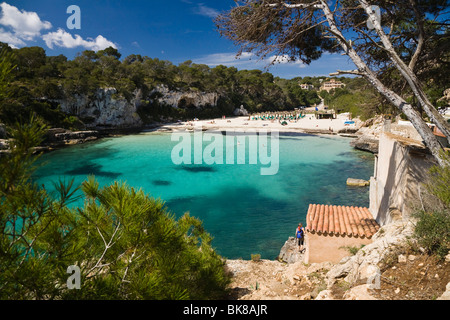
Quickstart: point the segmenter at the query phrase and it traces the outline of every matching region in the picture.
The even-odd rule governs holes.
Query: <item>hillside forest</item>
[[[283,79],[261,70],[242,70],[221,65],[213,67],[188,61],[176,65],[171,62],[134,54],[123,58],[118,50],[111,47],[97,52],[91,51],[80,52],[72,61],[63,56],[48,56],[42,47],[28,47],[13,49],[6,44],[0,42],[0,57],[3,66],[10,66],[7,78],[1,80],[7,83],[1,96],[0,119],[4,124],[12,124],[19,120],[29,119],[31,115],[38,116],[45,124],[70,129],[83,129],[85,119],[80,119],[76,115],[62,112],[60,106],[61,101],[81,96],[93,97],[97,89],[113,87],[117,90],[116,98],[130,101],[138,90],[143,98],[139,103],[138,112],[145,124],[166,119],[177,119],[188,120],[196,117],[201,119],[233,115],[234,110],[242,105],[251,113],[270,111],[285,111],[304,106],[313,106],[325,98],[325,104],[341,112],[352,112],[354,116],[368,118],[377,113],[390,112],[376,92],[369,87],[364,79],[343,77],[335,79],[346,84],[345,88],[333,90],[329,92],[319,90],[321,82],[330,79],[326,76]],[[217,93],[219,97],[217,105],[202,108],[192,107],[171,108],[159,104],[157,98],[159,93],[154,90],[159,85],[163,85],[174,91],[182,92]],[[299,86],[304,83],[315,85],[313,90],[304,90]]]

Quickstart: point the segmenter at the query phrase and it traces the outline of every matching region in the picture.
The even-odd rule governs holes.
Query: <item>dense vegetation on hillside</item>
[[[386,103],[378,93],[362,78],[345,78],[343,77],[339,79],[346,87],[333,89],[328,92],[322,89],[319,94],[324,99],[324,103],[331,109],[335,109],[338,113],[343,112],[351,112],[354,117],[359,117],[363,120],[373,117],[376,114],[396,114],[398,113],[394,107]]]
[[[2,90],[1,100],[0,115],[1,122],[14,123],[19,119],[28,119],[31,114],[37,114],[47,125],[71,128],[83,128],[83,119],[78,119],[76,115],[63,113],[60,109],[60,100],[69,100],[81,95],[92,97],[98,88],[113,87],[117,89],[117,98],[131,100],[137,91],[143,93],[139,113],[143,120],[149,122],[163,118],[183,119],[219,117],[223,115],[232,115],[234,109],[242,105],[251,113],[267,111],[290,110],[300,106],[309,106],[319,103],[322,97],[328,107],[339,112],[350,112],[354,115],[366,119],[378,114],[398,114],[399,112],[385,101],[365,80],[359,77],[340,77],[335,79],[347,85],[341,89],[334,89],[329,92],[319,89],[327,77],[297,77],[289,80],[276,77],[269,73],[258,70],[239,70],[221,65],[212,68],[206,65],[196,64],[189,61],[176,65],[171,62],[134,54],[124,58],[115,48],[109,48],[97,52],[91,51],[84,51],[71,60],[62,55],[56,56],[47,56],[44,49],[39,47],[26,47],[19,49],[13,49],[0,42],[2,65],[11,69],[8,79],[10,84]],[[159,85],[167,86],[171,90],[185,92],[216,92],[220,97],[216,107],[196,108],[170,108],[157,102],[159,92],[152,91]],[[438,106],[446,102],[437,102],[445,88],[434,81],[427,89]],[[315,90],[302,90],[298,84],[312,84]]]
[[[69,128],[83,128],[83,122],[88,119],[78,119],[77,114],[67,114],[61,111],[60,102],[82,96],[93,97],[98,88],[113,87],[117,89],[117,98],[130,100],[140,91],[142,99],[138,111],[144,122],[158,121],[163,118],[183,119],[219,117],[223,115],[231,116],[236,107],[243,105],[251,113],[266,111],[291,110],[299,106],[309,106],[319,103],[322,97],[327,106],[339,112],[350,112],[354,115],[366,119],[378,114],[399,114],[365,79],[358,77],[341,77],[336,79],[346,84],[345,88],[319,92],[320,86],[328,77],[299,77],[287,80],[259,70],[239,70],[221,65],[212,68],[206,65],[194,64],[190,60],[175,66],[172,62],[137,55],[133,55],[123,58],[117,49],[109,48],[97,52],[91,51],[84,51],[71,60],[62,55],[56,56],[47,56],[44,49],[39,47],[26,47],[14,50],[4,43],[0,43],[0,56],[2,68],[10,68],[8,79],[0,79],[1,84],[8,80],[8,86],[2,85],[0,97],[0,121],[11,125],[19,119],[28,119],[31,114],[36,114],[48,125]],[[182,107],[178,109],[159,104],[157,100],[159,93],[153,90],[162,84],[170,90],[184,92],[214,92],[220,96],[216,107],[196,108]],[[445,105],[445,101],[439,100],[445,87],[442,82],[432,81],[426,90],[438,107]],[[312,84],[315,90],[302,90],[298,84]],[[414,97],[406,95],[407,100],[413,102]],[[385,81],[394,81],[396,77],[392,76]]]
[[[387,114],[395,116],[400,115],[406,119],[400,111],[384,99],[367,81],[360,77],[352,78],[340,77],[339,81],[347,85],[343,88],[334,89],[329,92],[323,90],[319,92],[320,97],[324,98],[324,101],[327,106],[340,112],[351,112],[354,116],[358,116],[365,120],[377,114]],[[425,90],[433,103],[438,108],[445,108],[448,102],[442,98],[444,90],[448,87],[440,80],[438,81],[429,81]],[[407,101],[416,105],[417,103],[411,94],[405,90],[404,96]],[[400,81],[393,77],[385,81],[387,82]],[[397,85],[400,87],[405,85],[400,83]],[[425,114],[422,115],[426,118]]]
[[[298,88],[298,79],[288,80],[276,78],[271,74],[256,70],[238,70],[233,67],[218,66],[213,68],[204,65],[194,64],[190,60],[175,66],[172,62],[135,55],[131,55],[122,59],[121,55],[116,49],[110,48],[96,52],[92,51],[84,51],[72,60],[68,60],[65,56],[47,56],[43,48],[37,47],[26,47],[19,49],[12,49],[5,44],[0,43],[0,49],[3,53],[3,61],[7,58],[12,68],[10,75],[9,98],[3,97],[0,112],[2,122],[13,123],[20,118],[27,119],[31,113],[37,113],[47,124],[67,127],[79,125],[79,119],[71,115],[66,115],[60,111],[59,104],[60,99],[74,99],[78,94],[92,97],[98,88],[113,87],[117,89],[117,96],[130,100],[138,89],[142,92],[142,112],[149,111],[183,118],[231,115],[235,108],[244,105],[249,112],[272,110],[290,110],[301,105],[310,105],[320,102],[316,92],[308,92]],[[171,90],[183,91],[217,92],[220,96],[217,107],[191,112],[155,105],[150,94],[159,85],[165,85]]]

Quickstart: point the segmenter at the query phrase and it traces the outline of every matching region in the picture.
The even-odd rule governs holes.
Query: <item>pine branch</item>
[[[116,242],[113,242],[115,236],[121,225],[120,222],[119,222],[114,231],[112,236],[108,243],[106,243],[106,241],[99,228],[97,227],[96,227],[98,232],[100,235],[104,243],[105,247],[105,248],[101,256],[98,260],[94,267],[91,268],[87,273],[88,275],[96,269],[99,268],[99,269],[108,264],[106,264],[100,265],[100,264],[104,257],[106,253],[115,243]],[[88,278],[95,276],[99,273],[98,272],[94,275],[86,277]]]

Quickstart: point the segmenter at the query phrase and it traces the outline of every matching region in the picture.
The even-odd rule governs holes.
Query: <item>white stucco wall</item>
[[[420,141],[409,139],[389,133],[385,132],[380,135],[379,153],[375,166],[374,178],[373,176],[370,181],[370,205],[369,210],[380,225],[386,224],[390,222],[395,218],[394,213],[400,214],[403,217],[408,217],[419,203],[419,198],[420,188],[423,190],[422,184],[425,180],[430,167],[435,164],[433,158]]]

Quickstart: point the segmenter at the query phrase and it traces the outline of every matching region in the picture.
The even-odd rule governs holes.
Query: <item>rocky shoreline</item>
[[[101,126],[95,126],[90,129],[74,131],[62,128],[50,128],[47,132],[40,146],[35,148],[35,152],[50,152],[64,147],[86,143],[107,137],[112,137],[150,132],[173,132],[179,130],[194,131],[194,126],[188,122],[178,122],[176,123],[156,123],[152,124],[127,127]],[[316,135],[337,135],[350,138],[356,138],[355,132],[359,129],[355,128],[341,128],[337,131],[321,128],[277,127],[276,129],[281,133],[298,133]],[[213,120],[204,120],[203,130],[219,131],[256,129],[254,126],[250,127],[244,126],[242,121],[238,123],[227,126],[210,124],[216,122]],[[0,152],[8,152],[9,145],[4,128],[0,124]],[[258,124],[257,128],[265,129],[269,129]],[[238,119],[242,120],[242,117],[230,118],[233,119]]]
[[[49,152],[66,147],[85,143],[98,140],[98,139],[140,133],[144,129],[141,127],[133,127],[129,128],[99,128],[92,130],[82,130],[76,131],[60,128],[49,128],[44,137],[43,142],[37,147],[34,148],[35,152]],[[8,152],[9,146],[9,139],[6,138],[6,132],[0,136],[0,153]]]
[[[388,277],[391,271],[402,270],[404,279],[411,279],[413,284],[417,284],[417,279],[411,273],[413,269],[423,280],[427,278],[427,285],[434,290],[427,294],[439,300],[450,300],[450,253],[444,262],[425,265],[426,254],[422,253],[412,237],[414,229],[414,220],[397,220],[382,227],[373,238],[373,242],[361,249],[354,255],[343,258],[339,263],[335,264],[329,262],[308,264],[303,263],[302,255],[296,250],[295,239],[291,236],[280,251],[279,260],[262,260],[258,261],[236,260],[226,260],[226,268],[232,276],[230,299],[241,300],[384,300],[388,294],[389,299],[427,299],[426,293],[418,293],[415,286],[407,289],[397,282],[392,276]],[[411,251],[412,247],[417,247],[417,251]],[[401,277],[402,273],[396,276]]]

